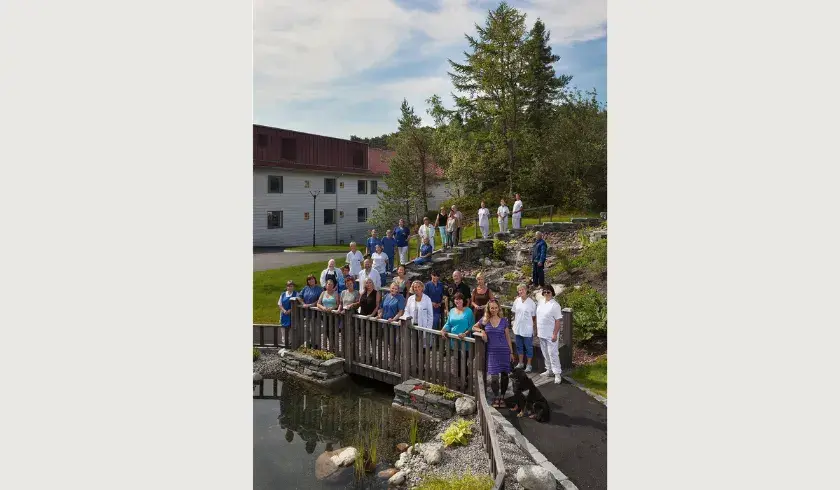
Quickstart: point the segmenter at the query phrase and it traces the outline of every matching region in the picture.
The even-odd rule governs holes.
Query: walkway
[[[316,262],[323,262],[324,266],[320,269],[326,268],[329,258],[335,258],[339,267],[344,264],[346,253],[300,252],[260,251],[255,250],[253,254],[253,271],[261,271],[275,269]]]
[[[545,378],[536,373],[530,373],[530,377],[552,406],[551,420],[547,423],[540,423],[527,418],[519,418],[508,409],[499,409],[500,413],[522,434],[558,469],[581,490],[607,490],[607,408],[602,404],[565,380],[559,385],[553,384],[553,378]],[[512,397],[512,391],[509,386],[507,396]],[[514,404],[508,399],[508,407]]]

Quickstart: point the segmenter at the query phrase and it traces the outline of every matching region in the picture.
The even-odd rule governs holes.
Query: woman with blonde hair
[[[472,292],[471,299],[471,305],[476,318],[481,318],[485,313],[485,309],[488,302],[495,299],[494,295],[487,285],[483,273],[479,272],[476,276],[477,286]]]
[[[485,340],[487,348],[487,372],[490,376],[490,383],[494,398],[492,406],[498,408],[504,408],[504,398],[508,385],[511,361],[515,360],[509,332],[509,323],[507,319],[501,316],[501,307],[497,299],[491,299],[487,304],[485,315],[472,327],[473,332],[479,335]]]

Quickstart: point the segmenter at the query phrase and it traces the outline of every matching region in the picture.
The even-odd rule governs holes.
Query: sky
[[[426,124],[432,124],[426,99],[435,94],[440,95],[447,107],[452,106],[448,59],[461,63],[468,48],[464,34],[476,35],[475,24],[484,25],[487,12],[498,5],[499,1],[463,0],[254,0],[254,123],[339,138],[348,138],[352,135],[371,137],[395,131],[404,97]],[[550,32],[553,52],[562,58],[555,65],[556,72],[573,75],[572,85],[584,90],[595,88],[602,102],[607,103],[606,70],[606,0],[513,0],[508,3],[526,14],[526,25],[529,30],[537,18],[541,18]]]

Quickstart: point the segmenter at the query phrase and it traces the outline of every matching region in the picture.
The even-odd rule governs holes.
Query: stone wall
[[[281,354],[280,363],[286,372],[320,384],[330,383],[347,376],[344,372],[345,359],[337,357],[325,361],[318,359],[293,351],[287,351]]]
[[[430,393],[426,389],[428,385],[420,380],[414,379],[410,379],[394,387],[394,405],[405,408],[412,409],[437,419],[447,419],[452,417],[456,414],[455,404],[455,400],[448,400],[438,395]]]

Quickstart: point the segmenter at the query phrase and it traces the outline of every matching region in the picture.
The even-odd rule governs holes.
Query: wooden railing
[[[316,348],[330,352],[345,360],[345,371],[358,374],[393,383],[416,378],[464,393],[470,393],[474,388],[469,368],[476,356],[475,348],[470,346],[476,342],[471,336],[460,339],[455,335],[413,325],[410,317],[393,322],[348,312],[340,313],[303,306],[292,303],[292,327],[287,330],[288,345],[265,343],[263,332],[281,327],[270,324],[254,324],[255,346],[287,347],[294,350],[301,346]]]
[[[476,347],[477,354],[474,384],[475,388],[474,393],[477,410],[477,417],[483,439],[483,446],[488,454],[490,462],[490,472],[494,480],[493,490],[503,490],[506,471],[500,447],[496,423],[489,411],[490,407],[487,400],[485,378],[485,358],[486,346],[484,340],[480,337],[476,337]]]

